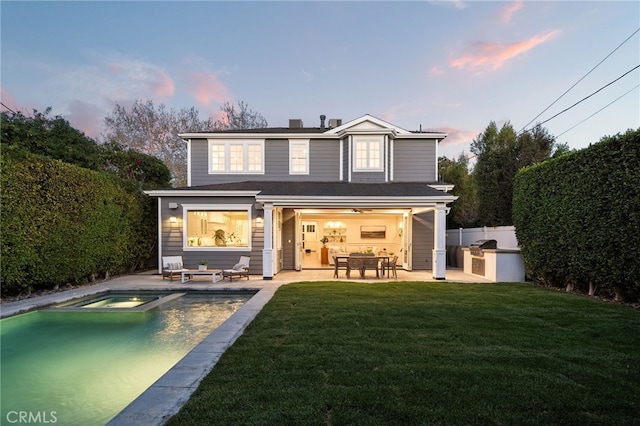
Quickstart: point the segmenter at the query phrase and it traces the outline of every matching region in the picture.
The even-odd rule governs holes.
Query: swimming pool
[[[141,311],[122,309],[107,311],[100,309],[47,309],[0,320],[1,360],[2,424],[17,423],[21,416],[42,423],[54,423],[68,425],[103,425],[143,392],[217,327],[242,306],[256,292],[209,292],[205,294],[187,292],[178,297],[171,298],[149,310]],[[167,294],[137,292],[148,300],[163,299]]]

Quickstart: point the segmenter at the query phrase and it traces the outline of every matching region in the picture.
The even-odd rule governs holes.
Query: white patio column
[[[269,203],[263,204],[264,218],[263,222],[264,228],[264,235],[263,258],[263,280],[272,280],[273,276],[273,231],[272,233],[273,225],[273,205]]]
[[[446,265],[446,214],[447,208],[445,204],[437,204],[434,214],[434,248],[432,254],[432,271],[434,279],[442,280],[445,279]]]

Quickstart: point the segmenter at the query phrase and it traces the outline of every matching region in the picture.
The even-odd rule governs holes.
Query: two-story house
[[[195,267],[199,259],[207,259],[211,268],[230,268],[243,255],[251,256],[250,272],[271,280],[279,271],[323,267],[330,268],[322,239],[332,254],[366,251],[385,252],[399,255],[398,265],[407,270],[432,270],[434,279],[444,279],[446,264],[445,238],[447,206],[457,198],[446,192],[453,186],[438,182],[437,160],[439,142],[447,136],[443,133],[408,131],[369,115],[342,124],[341,120],[321,120],[319,127],[303,127],[301,120],[290,120],[289,128],[272,128],[180,134],[187,145],[188,187],[147,191],[150,196],[157,197],[159,256],[182,255],[186,267]]]

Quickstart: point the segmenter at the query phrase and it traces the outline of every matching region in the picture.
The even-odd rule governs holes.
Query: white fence
[[[446,246],[468,246],[477,240],[486,239],[493,239],[497,241],[497,247],[507,249],[515,249],[519,248],[515,233],[515,226],[502,226],[500,227],[466,228],[452,229],[447,229],[446,234]]]

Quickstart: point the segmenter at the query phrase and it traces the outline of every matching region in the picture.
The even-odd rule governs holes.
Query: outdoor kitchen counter
[[[524,264],[520,249],[482,249],[482,256],[473,255],[471,251],[468,247],[463,247],[464,264],[464,273],[477,276],[481,276],[494,282],[523,282],[525,279],[525,273]]]

